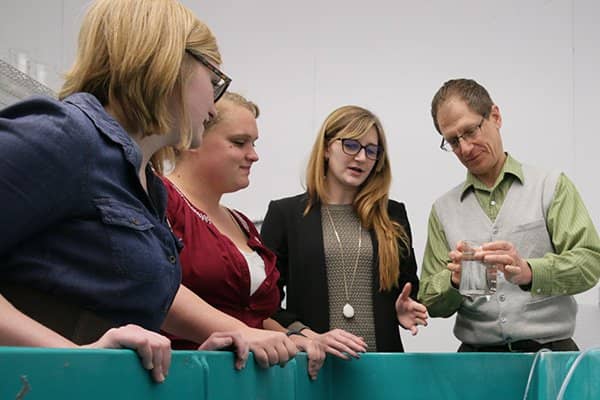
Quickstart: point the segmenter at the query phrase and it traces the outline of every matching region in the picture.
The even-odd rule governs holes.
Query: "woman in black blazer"
[[[403,352],[398,324],[416,334],[418,325],[427,325],[426,308],[415,301],[418,290],[418,281],[410,228],[404,205],[388,199],[391,176],[384,131],[377,117],[367,110],[356,106],[344,106],[331,113],[324,122],[313,148],[307,172],[307,193],[271,202],[261,230],[264,243],[277,254],[280,274],[279,286],[282,296],[286,295],[286,305],[273,318],[292,331],[299,332],[323,343],[329,353],[346,359],[346,353],[356,357],[368,344],[371,351]]]

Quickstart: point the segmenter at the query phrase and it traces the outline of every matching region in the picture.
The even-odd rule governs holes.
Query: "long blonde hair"
[[[366,134],[373,126],[377,132],[379,143],[383,150],[372,171],[360,188],[353,201],[353,206],[364,228],[374,230],[378,243],[379,265],[379,286],[381,291],[389,290],[396,286],[400,272],[400,254],[398,240],[402,243],[403,251],[409,252],[411,247],[408,235],[403,227],[396,222],[391,220],[388,213],[388,195],[391,183],[391,170],[387,153],[387,145],[383,128],[378,118],[371,112],[361,107],[349,105],[334,110],[325,120],[318,134],[312,150],[307,169],[306,183],[308,195],[308,201],[304,212],[305,216],[316,204],[328,201],[327,196],[326,184],[327,164],[325,158],[325,152],[330,143],[338,138],[359,138]]]
[[[192,73],[193,59],[185,54],[186,50],[202,55],[217,65],[222,62],[215,37],[207,26],[195,17],[193,13],[176,0],[97,0],[92,4],[83,21],[79,35],[77,56],[73,66],[66,75],[65,82],[59,94],[61,99],[77,92],[87,92],[93,94],[104,106],[109,105],[119,121],[128,132],[142,135],[165,134],[171,130],[175,117],[182,120],[181,142],[178,147],[188,148],[192,139],[192,132],[188,114],[183,102],[183,89]],[[158,151],[152,158],[153,167],[160,173],[165,159],[170,158],[167,151]],[[173,96],[181,110],[179,115],[172,115],[170,109]]]

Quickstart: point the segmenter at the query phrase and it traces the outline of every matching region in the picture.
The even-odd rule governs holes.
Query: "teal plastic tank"
[[[345,361],[328,358],[316,381],[309,380],[306,370],[306,355],[301,353],[284,367],[260,368],[250,359],[244,371],[234,371],[232,354],[225,352],[200,352],[184,351],[174,352],[170,372],[165,383],[157,384],[152,381],[148,372],[143,370],[136,354],[129,350],[73,350],[0,347],[0,399],[61,399],[112,400],[121,399],[236,400],[244,399],[277,400],[295,399],[328,400],[426,399],[495,400],[523,399],[534,354],[474,353],[407,353],[403,354],[371,353],[363,355],[360,360]],[[566,374],[579,353],[544,353],[539,357],[533,374],[527,399],[554,399]],[[564,398],[581,400],[600,399],[600,354],[592,353],[579,364]]]
[[[573,369],[572,376],[565,389],[563,399],[600,399],[600,349],[594,349],[584,353],[575,352],[555,353],[544,353],[540,355],[539,369],[537,387],[532,391],[533,399],[557,399],[562,385],[568,372]],[[583,356],[577,365],[575,363],[578,356]]]

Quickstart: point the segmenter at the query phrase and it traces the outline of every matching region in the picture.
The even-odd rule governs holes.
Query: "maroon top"
[[[232,215],[248,238],[247,245],[263,259],[265,266],[266,278],[254,293],[250,296],[250,273],[246,260],[241,252],[229,238],[219,232],[205,213],[191,204],[168,179],[163,178],[168,194],[167,217],[176,236],[182,240],[184,247],[180,254],[182,269],[182,283],[212,306],[238,319],[253,328],[262,328],[262,321],[275,313],[279,309],[280,298],[277,283],[279,273],[276,267],[276,256],[262,244],[259,234],[251,221],[239,212],[233,210]],[[198,344],[171,336],[173,349],[196,349]]]

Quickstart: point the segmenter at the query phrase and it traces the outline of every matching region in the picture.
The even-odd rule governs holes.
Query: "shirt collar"
[[[122,146],[126,159],[135,167],[136,171],[140,169],[142,158],[142,154],[141,150],[137,144],[118,122],[109,114],[106,111],[100,102],[96,97],[89,93],[80,92],[69,96],[65,99],[65,102],[72,104],[81,110],[93,123],[101,134],[105,135],[112,141]]]
[[[476,189],[480,189],[488,191],[492,191],[504,180],[509,176],[514,176],[522,185],[524,182],[524,177],[522,169],[522,164],[511,156],[510,154],[506,153],[507,157],[505,162],[495,183],[491,189],[486,186],[470,172],[467,172],[467,176],[462,188],[461,195],[461,202],[468,192]]]

